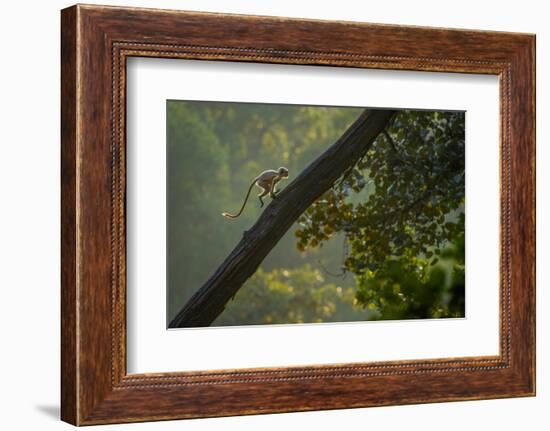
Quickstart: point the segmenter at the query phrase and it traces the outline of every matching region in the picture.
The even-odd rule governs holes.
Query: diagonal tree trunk
[[[250,230],[244,232],[243,237],[221,265],[210,278],[190,299],[170,323],[169,328],[209,326],[223,311],[227,303],[256,270],[266,256],[303,212],[317,199],[333,185],[335,181],[359,160],[364,155],[380,132],[384,129],[396,111],[390,110],[374,110],[366,109],[337,141],[306,168],[272,200]]]

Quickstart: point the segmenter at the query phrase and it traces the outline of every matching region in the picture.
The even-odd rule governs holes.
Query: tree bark
[[[366,109],[337,141],[307,167],[271,201],[253,226],[249,230],[244,232],[242,239],[210,278],[190,299],[170,323],[169,328],[209,326],[223,311],[227,303],[236,293],[250,276],[253,275],[263,260],[292,225],[309,206],[333,185],[335,181],[359,160],[370,147],[380,132],[384,129],[395,112],[391,110],[372,110]]]

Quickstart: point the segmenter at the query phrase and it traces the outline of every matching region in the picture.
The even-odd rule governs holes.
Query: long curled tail
[[[257,178],[255,178],[249,187],[249,188],[242,206],[237,214],[232,214],[225,212],[222,213],[222,217],[223,216],[230,219],[234,219],[240,216],[244,209],[247,202],[252,189],[257,180]]]

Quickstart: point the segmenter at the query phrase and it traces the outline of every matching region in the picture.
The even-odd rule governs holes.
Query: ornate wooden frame
[[[62,50],[62,154],[62,376],[61,419],[76,425],[373,406],[535,395],[535,35],[276,18],[79,5],[62,10],[61,44]],[[470,357],[429,360],[257,369],[127,375],[125,356],[125,67],[128,56],[136,56],[351,67],[492,74],[500,76],[501,168],[500,355],[493,357]]]

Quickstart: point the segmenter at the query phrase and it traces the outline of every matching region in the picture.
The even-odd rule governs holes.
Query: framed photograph
[[[65,422],[82,425],[528,396],[535,395],[535,35],[523,34],[81,5],[62,10],[61,42],[62,56],[62,349],[61,416]]]

